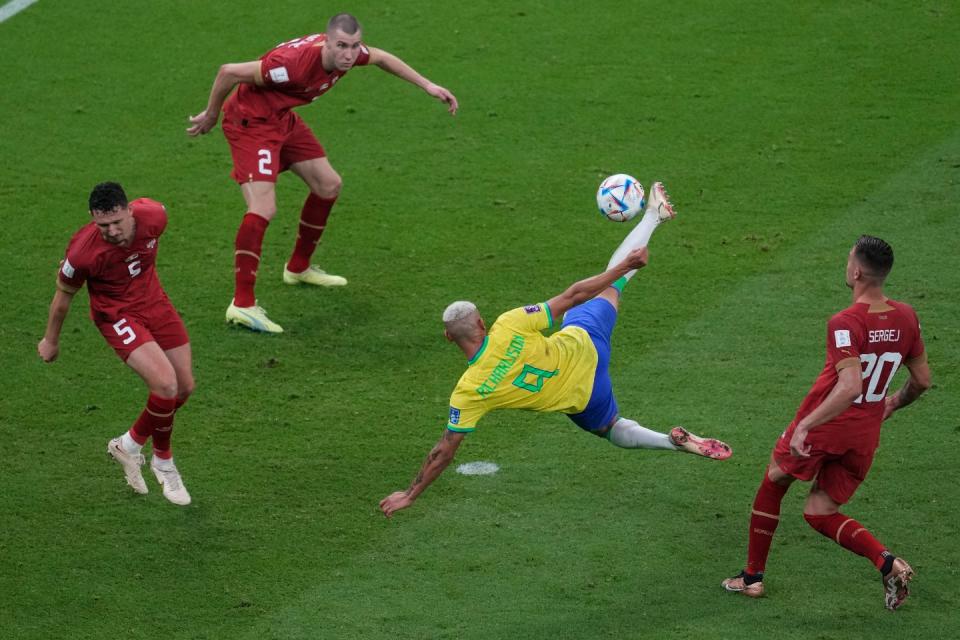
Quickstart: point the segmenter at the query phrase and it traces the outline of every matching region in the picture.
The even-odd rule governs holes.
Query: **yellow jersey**
[[[552,313],[546,303],[512,309],[500,315],[490,328],[479,350],[468,362],[468,367],[459,380],[451,396],[448,429],[458,432],[472,432],[483,415],[495,409],[524,409],[545,412],[579,413],[584,410],[591,396],[598,356],[592,341],[584,328],[568,326],[548,337],[540,332],[553,327]]]

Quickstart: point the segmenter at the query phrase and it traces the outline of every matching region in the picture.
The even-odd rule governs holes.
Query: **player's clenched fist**
[[[39,355],[44,362],[52,362],[58,357],[59,347],[57,343],[53,343],[44,338],[38,343],[37,350]]]

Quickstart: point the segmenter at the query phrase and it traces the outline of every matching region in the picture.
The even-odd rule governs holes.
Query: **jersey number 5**
[[[870,378],[865,394],[861,394],[854,402],[859,404],[865,400],[869,402],[878,402],[885,398],[888,387],[902,360],[902,355],[897,352],[887,352],[880,355],[869,353],[860,354],[860,362],[865,365],[862,374],[862,379]],[[892,365],[887,369],[886,364]]]
[[[127,325],[127,321],[125,318],[118,321],[112,325],[118,336],[123,337],[123,344],[127,345],[137,339],[135,333],[131,327]]]

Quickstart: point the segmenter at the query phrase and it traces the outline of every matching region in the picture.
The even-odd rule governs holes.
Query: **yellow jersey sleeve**
[[[531,333],[551,329],[554,325],[552,314],[547,303],[543,302],[513,309],[502,314],[497,318],[496,323],[511,327],[523,332]]]
[[[464,380],[465,376],[460,379],[451,396],[447,429],[457,432],[466,433],[474,431],[481,417],[489,411],[482,398]]]

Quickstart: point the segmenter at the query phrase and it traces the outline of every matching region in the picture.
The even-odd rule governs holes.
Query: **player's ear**
[[[444,330],[444,335],[447,341],[449,342],[453,342],[454,340],[453,338],[447,330]]]

